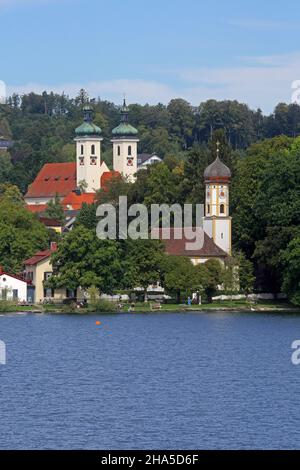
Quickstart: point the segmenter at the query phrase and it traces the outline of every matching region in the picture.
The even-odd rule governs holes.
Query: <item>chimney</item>
[[[50,245],[50,251],[51,251],[53,252],[57,250],[57,242],[51,242]]]

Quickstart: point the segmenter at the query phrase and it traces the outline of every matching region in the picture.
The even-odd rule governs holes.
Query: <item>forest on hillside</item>
[[[241,253],[252,263],[255,273],[257,290],[277,292],[283,289],[294,303],[300,303],[300,105],[279,103],[271,115],[263,115],[261,110],[251,110],[247,105],[234,101],[223,101],[209,100],[194,107],[183,99],[172,99],[168,105],[158,104],[154,106],[135,104],[129,105],[130,113],[129,120],[139,131],[139,153],[156,153],[163,158],[163,162],[139,173],[136,183],[129,185],[125,182],[113,182],[106,196],[114,200],[121,192],[128,194],[129,202],[158,203],[202,203],[204,199],[203,170],[215,158],[216,140],[221,142],[220,152],[222,159],[232,169],[232,183],[230,191],[230,209],[233,220],[233,243],[236,254]],[[44,93],[40,95],[33,93],[20,97],[16,95],[9,97],[5,105],[0,105],[0,136],[13,140],[14,144],[7,152],[0,152],[0,184],[9,183],[17,186],[23,194],[44,163],[70,161],[75,160],[74,129],[82,122],[82,106],[88,99],[87,93],[82,89],[74,100],[62,95]],[[93,98],[94,122],[101,127],[103,134],[103,158],[111,164],[111,130],[118,124],[120,117],[120,105]],[[8,228],[3,226],[3,233],[7,233]]]
[[[209,100],[194,106],[181,98],[170,100],[168,105],[158,104],[153,106],[136,104],[130,104],[130,123],[139,129],[139,153],[156,153],[163,158],[167,156],[174,156],[185,159],[200,146],[208,146],[215,130],[222,129],[231,148],[241,154],[253,143],[280,135],[295,137],[300,133],[300,105],[279,103],[271,115],[265,116],[260,109],[252,110],[245,104],[234,101],[223,101]],[[40,95],[33,93],[21,96],[15,94],[8,98],[6,105],[0,105],[0,137],[11,138],[15,143],[9,154],[0,159],[0,182],[9,179],[24,192],[44,163],[75,160],[75,150],[73,142],[75,128],[82,122],[82,105],[89,99],[85,90],[80,90],[77,97],[72,99],[65,95],[44,92]],[[111,130],[118,124],[120,117],[120,105],[98,99],[92,99],[94,107],[94,122],[101,127],[103,134],[103,157],[109,164],[111,161]]]

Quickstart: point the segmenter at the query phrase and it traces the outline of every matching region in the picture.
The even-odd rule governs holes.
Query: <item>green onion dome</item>
[[[80,126],[75,129],[75,134],[78,136],[87,136],[100,135],[102,132],[101,128],[95,125],[92,121],[93,112],[93,108],[89,105],[85,105],[83,108],[84,117],[84,121]]]
[[[121,121],[119,125],[112,130],[112,134],[115,138],[128,137],[133,137],[137,135],[139,131],[135,128],[130,124],[129,125],[128,118],[129,110],[124,99],[123,105],[121,109]]]

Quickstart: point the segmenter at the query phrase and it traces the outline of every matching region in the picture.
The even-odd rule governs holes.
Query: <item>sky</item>
[[[292,102],[300,88],[300,0],[273,1],[251,0],[150,0],[0,0],[0,79],[6,83],[7,94],[16,93],[51,91],[64,92],[74,97],[80,88],[85,88],[91,97],[98,97],[120,103],[125,92],[129,103],[166,103],[173,98],[181,97],[196,105],[208,99],[236,99],[247,104],[252,108],[260,108],[266,113],[271,113],[278,102]]]

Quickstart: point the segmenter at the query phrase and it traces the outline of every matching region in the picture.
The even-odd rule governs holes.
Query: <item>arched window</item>
[[[95,147],[94,143],[91,147],[91,154],[94,155],[95,155]]]
[[[207,212],[209,215],[210,211],[210,204],[207,204]]]
[[[118,144],[117,151],[117,155],[120,156],[121,152],[120,146]]]
[[[83,155],[84,151],[84,147],[85,146],[81,145],[81,155]]]
[[[132,154],[132,148],[130,144],[128,147],[128,156],[131,156]]]
[[[220,207],[220,213],[223,214],[225,213],[225,208],[224,204],[221,204]]]

